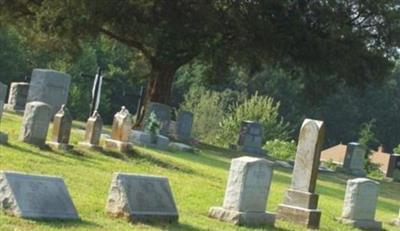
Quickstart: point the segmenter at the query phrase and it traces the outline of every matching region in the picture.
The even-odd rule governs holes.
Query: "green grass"
[[[82,220],[77,222],[43,221],[25,220],[0,213],[0,230],[56,230],[60,229],[73,230],[217,230],[306,230],[288,222],[277,221],[275,228],[256,229],[252,228],[238,227],[207,217],[208,209],[212,206],[218,206],[222,204],[227,178],[231,156],[229,151],[208,146],[204,146],[198,154],[175,152],[164,152],[138,147],[129,155],[108,152],[104,153],[84,150],[77,150],[73,152],[53,152],[36,148],[18,141],[21,117],[10,113],[5,113],[0,128],[9,134],[9,145],[0,147],[0,170],[7,170],[20,171],[38,174],[55,175],[63,177],[77,209]],[[179,224],[170,225],[164,224],[155,225],[137,224],[129,224],[125,219],[116,219],[108,217],[105,212],[105,206],[109,184],[113,173],[118,171],[165,176],[169,178],[172,189],[180,215]],[[322,211],[321,230],[354,230],[335,221],[336,217],[340,216],[342,207],[345,187],[347,177],[343,175],[327,174],[320,173],[318,180],[317,192],[320,196],[319,207]],[[388,230],[400,230],[388,224],[392,219],[396,218],[400,204],[400,184],[396,183],[381,182],[379,199],[376,219],[385,222],[384,228]],[[273,180],[268,200],[268,211],[275,212],[291,180],[291,172],[277,167],[274,172]],[[74,128],[72,141],[75,145],[82,138],[83,134]]]

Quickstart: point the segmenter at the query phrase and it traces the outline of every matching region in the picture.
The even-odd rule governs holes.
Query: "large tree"
[[[395,0],[344,0],[340,1],[320,0],[134,0],[127,1],[112,0],[0,0],[0,23],[16,23],[28,31],[34,31],[58,40],[60,45],[71,44],[76,45],[80,39],[102,34],[140,51],[150,66],[149,78],[146,99],[168,104],[170,100],[171,88],[175,72],[182,66],[197,58],[222,66],[233,63],[246,66],[251,70],[256,70],[265,62],[301,67],[309,73],[316,73],[320,75],[310,75],[309,85],[319,87],[314,83],[325,79],[312,78],[311,76],[333,76],[333,80],[341,79],[354,84],[360,84],[384,75],[391,66],[390,59],[396,55],[396,48],[399,44],[399,8]],[[223,80],[222,75],[214,78]]]

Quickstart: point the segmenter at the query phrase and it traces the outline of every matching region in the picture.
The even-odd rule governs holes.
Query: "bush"
[[[273,140],[271,140],[266,142],[263,148],[267,151],[268,155],[269,155],[275,158],[283,160],[294,160],[296,152],[296,144],[294,140],[290,141],[285,141],[277,139]]]
[[[239,133],[241,121],[250,120],[259,122],[262,125],[264,134],[263,135],[264,140],[263,141],[276,139],[287,140],[289,136],[289,124],[284,122],[282,118],[280,117],[278,112],[280,104],[275,102],[271,97],[265,96],[259,96],[257,93],[250,98],[239,105],[237,104],[230,108],[231,113],[224,117],[219,126],[220,128],[216,137],[218,145],[226,146],[235,141]]]

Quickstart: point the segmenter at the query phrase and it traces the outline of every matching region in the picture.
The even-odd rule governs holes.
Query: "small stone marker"
[[[22,112],[24,111],[27,100],[28,93],[29,89],[29,83],[23,82],[13,82],[15,83],[11,83],[9,96],[8,101],[8,102],[5,107],[6,110],[11,111],[18,112]]]
[[[132,222],[145,222],[152,221],[177,222],[179,217],[178,213],[170,187],[168,178],[155,176],[139,175],[124,173],[114,173],[113,179],[110,186],[106,209],[107,213],[115,217],[127,217]]]
[[[318,194],[315,193],[316,182],[317,178],[320,155],[325,133],[324,122],[305,118],[300,131],[292,179],[291,186],[286,192],[284,198],[283,203],[279,205],[277,213],[277,219],[288,220],[305,226],[308,228],[316,229],[319,227],[321,211],[317,209],[318,201]]]
[[[364,168],[364,164],[367,151],[366,147],[358,143],[352,142],[347,145],[347,147],[342,171],[352,175],[361,177],[366,176],[366,172]]]
[[[102,129],[103,124],[102,119],[100,115],[96,110],[93,115],[89,118],[86,124],[86,129],[84,141],[79,143],[79,147],[80,146],[93,149],[102,149],[99,145]]]
[[[178,140],[187,141],[188,141],[193,137],[191,137],[193,122],[193,113],[192,113],[188,111],[181,111],[178,115],[176,123],[176,135]]]
[[[70,135],[72,126],[72,118],[70,114],[68,109],[63,105],[62,105],[60,110],[58,111],[54,117],[53,122],[53,129],[52,134],[51,141],[47,142],[48,145],[54,149],[61,150],[67,150],[72,149],[73,146],[69,144]]]
[[[339,219],[341,223],[349,224],[357,228],[363,229],[376,230],[382,230],[382,223],[375,220],[375,214],[378,195],[379,188],[379,184],[375,181],[365,178],[355,178],[347,181],[346,194],[345,192],[344,204],[341,218]]]
[[[265,211],[268,195],[273,173],[273,163],[265,159],[245,156],[238,158],[232,160],[229,175],[223,206],[221,207],[211,207],[209,211],[209,216],[220,220],[232,223],[236,225],[253,226],[274,225],[275,219],[275,215]]]
[[[129,139],[132,143],[143,146],[148,147],[154,148],[162,150],[167,150],[169,147],[170,142],[169,138],[161,135],[157,135],[155,136],[156,140],[154,143],[153,138],[150,133],[138,130],[132,130],[130,134],[130,138]]]
[[[44,69],[34,69],[32,72],[30,86],[28,95],[27,102],[38,101],[47,103],[51,108],[51,116],[54,116],[61,107],[62,105],[67,104],[68,98],[69,88],[71,80],[70,75],[60,72],[52,70]]]
[[[59,177],[38,175],[33,175],[15,172],[0,172],[0,207],[8,214],[29,219],[70,219],[74,220],[79,219],[77,212],[71,199],[63,179]]]
[[[3,85],[0,81],[0,129],[1,127],[1,122],[3,111],[5,99],[7,91],[7,87],[4,83]],[[8,135],[0,131],[0,144],[6,144],[8,141]]]
[[[23,119],[21,132],[20,136],[20,140],[24,142],[39,146],[44,146],[45,144],[47,134],[49,126],[51,119],[51,109],[49,105],[45,103],[41,102],[31,102],[26,104],[26,107]]]
[[[237,145],[239,148],[239,150],[249,153],[265,156],[265,152],[262,150],[263,142],[263,132],[262,125],[259,123],[252,121],[242,121],[238,140]]]
[[[130,149],[132,145],[129,141],[129,137],[132,125],[131,118],[131,116],[128,110],[123,106],[121,109],[121,111],[115,114],[112,127],[112,132],[111,139],[106,139],[105,142],[105,146],[103,146],[107,149],[117,149],[117,150],[122,152],[126,152]]]
[[[160,133],[161,135],[165,136],[169,136],[169,128],[171,119],[172,109],[170,106],[164,104],[153,102],[149,102],[151,103],[148,103],[144,118],[144,123],[145,125],[152,112],[154,112],[157,118],[161,124]]]

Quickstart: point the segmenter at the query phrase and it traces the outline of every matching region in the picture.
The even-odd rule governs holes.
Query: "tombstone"
[[[339,168],[338,170],[355,176],[362,177],[366,176],[366,172],[364,168],[365,159],[367,152],[367,151],[366,147],[358,143],[352,142],[347,145],[347,147],[345,157],[343,165],[343,168]]]
[[[265,211],[268,196],[273,173],[273,162],[259,158],[245,156],[238,158],[232,160],[223,205],[222,207],[211,207],[209,211],[209,217],[232,223],[236,225],[253,226],[274,225],[275,219],[275,215]]]
[[[101,135],[103,123],[100,115],[96,110],[93,115],[89,118],[86,124],[86,129],[84,141],[79,143],[79,146],[88,148],[92,149],[96,149],[98,150],[102,148],[99,146]]]
[[[132,146],[132,145],[129,141],[129,137],[132,125],[131,116],[131,115],[127,109],[123,106],[121,109],[121,111],[115,114],[112,127],[112,132],[111,139],[106,139],[105,142],[104,148],[107,149],[115,149],[122,152],[126,152],[129,151]]]
[[[176,123],[176,135],[178,140],[186,141],[190,141],[192,137],[191,137],[193,122],[193,113],[192,113],[188,111],[181,111],[178,115]]]
[[[44,146],[46,139],[49,126],[51,119],[51,109],[49,105],[45,103],[41,102],[31,102],[26,104],[26,106],[22,124],[22,127],[19,139],[24,142],[27,143],[39,146]]]
[[[3,111],[5,99],[7,91],[7,86],[3,84],[0,81],[0,129],[1,127],[1,122]],[[0,130],[0,144],[6,144],[8,141],[8,135],[6,133],[2,133]]]
[[[347,181],[346,194],[345,192],[344,204],[341,218],[339,218],[340,223],[349,224],[356,228],[374,230],[382,230],[382,222],[375,221],[375,214],[378,195],[379,188],[379,184],[375,181],[365,178],[355,178]]]
[[[252,154],[264,156],[265,154],[264,150],[262,150],[263,142],[263,132],[262,125],[259,123],[252,121],[242,121],[241,124],[240,131],[237,143],[237,148],[241,151],[246,152]]]
[[[68,109],[63,105],[62,105],[60,110],[58,111],[54,117],[53,122],[53,128],[52,132],[51,141],[47,142],[47,146],[48,145],[52,148],[58,150],[69,150],[73,148],[73,146],[69,144],[70,135],[72,126],[72,118],[70,114]]]
[[[292,179],[290,187],[285,193],[283,203],[278,206],[277,219],[288,220],[300,224],[309,228],[316,229],[319,227],[321,211],[317,209],[318,201],[318,196],[315,192],[321,150],[323,143],[325,132],[324,122],[305,118],[300,131]]]
[[[167,150],[169,147],[170,142],[169,138],[161,135],[156,135],[155,137],[155,141],[154,143],[154,139],[150,133],[137,130],[132,130],[130,134],[129,140],[133,143],[141,146],[155,148],[161,150]]]
[[[128,218],[130,222],[152,222],[157,221],[170,222],[177,222],[179,217],[178,213],[170,187],[168,178],[156,176],[140,175],[124,173],[114,173],[113,179],[109,191],[107,202],[106,210],[108,214],[114,217],[124,217]]]
[[[27,102],[38,101],[46,103],[51,106],[51,116],[54,116],[61,107],[62,105],[67,104],[70,83],[71,79],[70,75],[60,72],[52,70],[44,69],[34,69],[32,73],[29,91],[27,99]]]
[[[69,194],[63,179],[59,177],[39,175],[33,175],[15,172],[0,172],[0,200],[1,209],[5,211],[6,214],[28,219],[50,219],[75,220],[80,219]]]
[[[8,101],[9,102],[5,105],[5,109],[9,111],[19,112],[23,112],[24,111],[27,100],[28,93],[29,89],[29,83],[23,82],[13,82],[15,83],[11,83],[9,96]]]
[[[147,108],[144,118],[144,126],[146,126],[146,123],[152,112],[154,112],[157,118],[160,122],[161,123],[160,134],[164,136],[169,136],[169,128],[171,119],[172,109],[170,106],[164,104],[153,102],[149,102]]]

